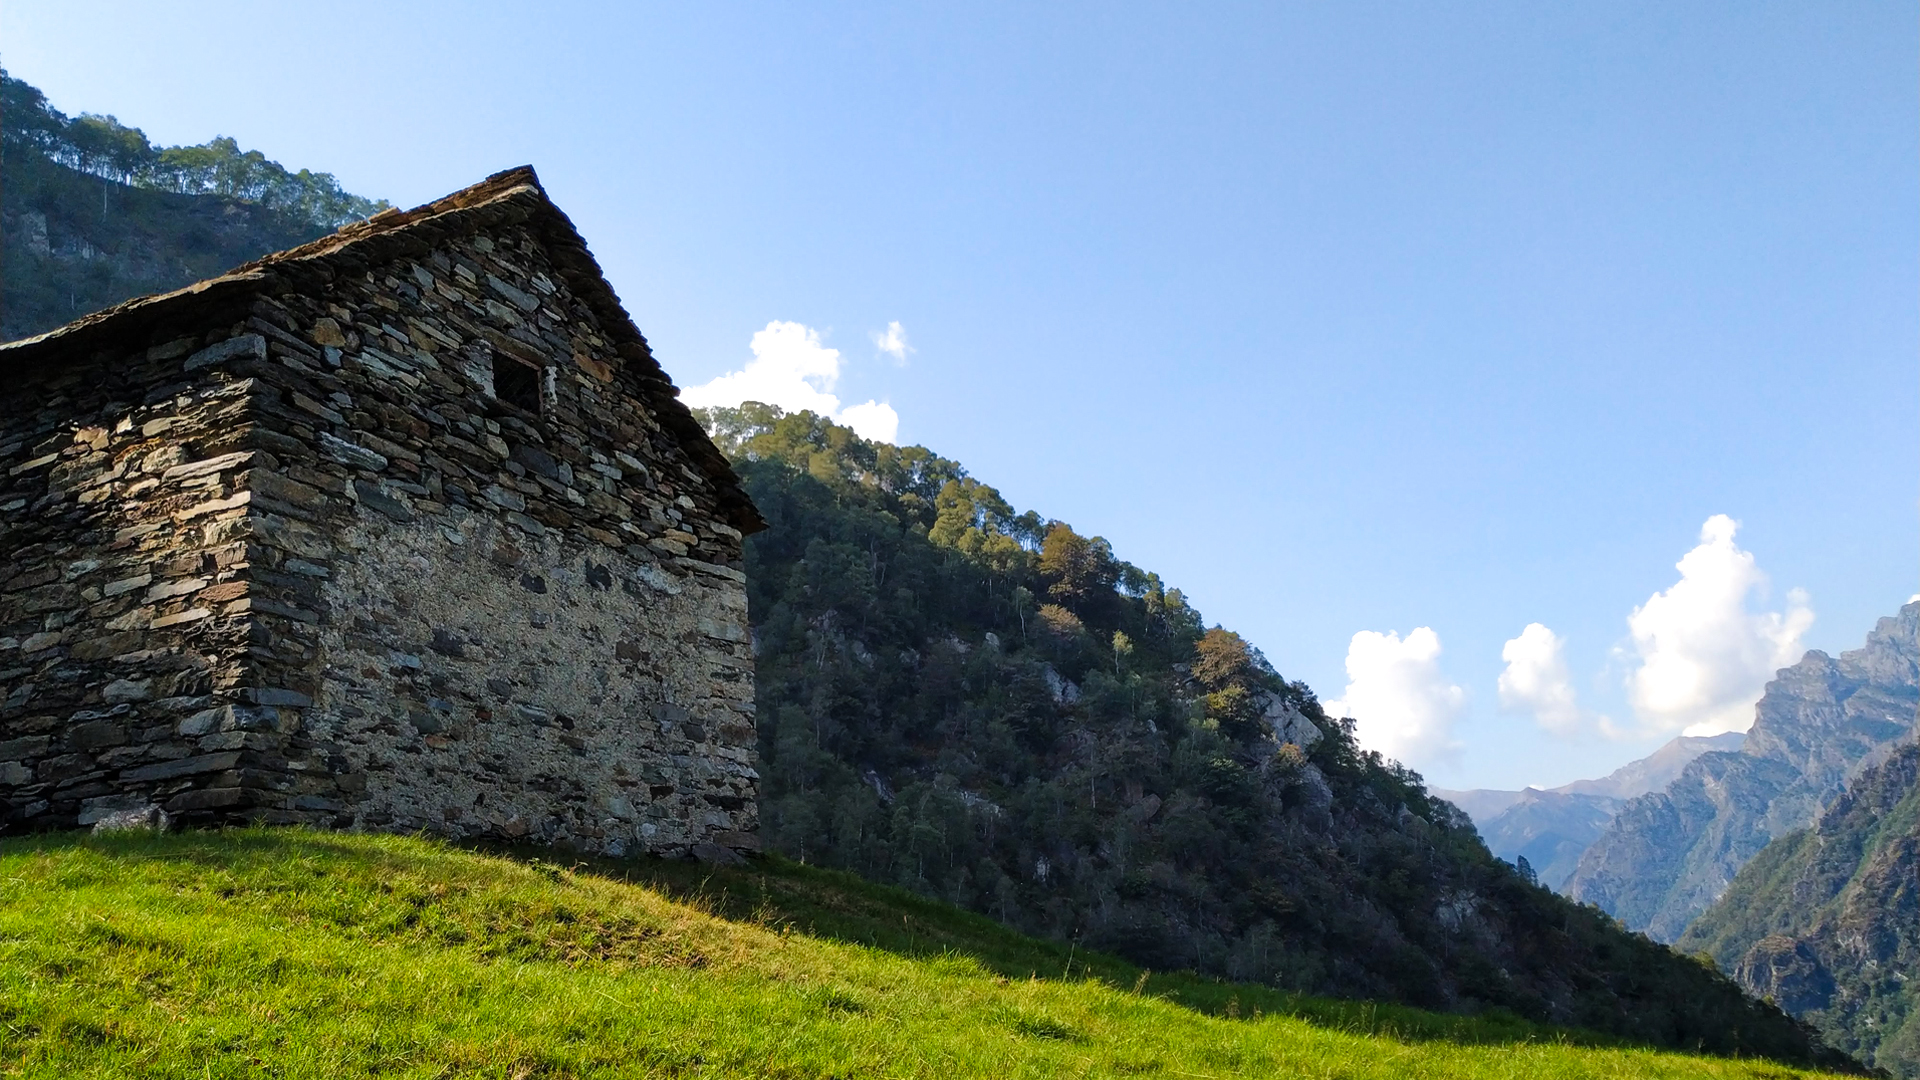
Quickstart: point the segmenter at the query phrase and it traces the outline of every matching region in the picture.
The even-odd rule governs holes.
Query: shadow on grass
[[[1316,996],[1259,984],[1228,982],[1189,971],[1150,972],[1117,957],[1023,934],[985,916],[898,888],[874,883],[847,872],[809,866],[770,854],[739,868],[655,859],[575,861],[580,871],[645,886],[718,916],[878,949],[921,961],[961,955],[1006,978],[1096,980],[1116,990],[1138,992],[1215,1018],[1249,1020],[1277,1014],[1329,1030],[1408,1043],[1431,1042],[1487,1046],[1542,1044],[1584,1048],[1647,1050],[1727,1061],[1724,1054],[1533,1021],[1498,1006],[1470,1014],[1439,1013],[1400,1004]],[[1890,1078],[1837,1051],[1825,1051],[1828,1059],[1799,1067]],[[527,859],[531,851],[495,849],[499,853]],[[1754,1076],[1790,1076],[1781,1071],[1750,1073]]]
[[[879,950],[919,961],[964,957],[991,973],[1009,979],[1097,981],[1117,990],[1136,992],[1218,1018],[1251,1020],[1276,1014],[1347,1033],[1397,1039],[1483,1045],[1546,1043],[1588,1047],[1636,1047],[1642,1045],[1599,1033],[1539,1024],[1499,1008],[1471,1015],[1437,1013],[1394,1004],[1318,997],[1257,984],[1226,982],[1187,971],[1152,972],[1111,955],[1025,935],[986,916],[846,872],[802,864],[771,854],[737,868],[644,857],[621,860],[569,857],[568,869],[645,887],[723,918]],[[474,844],[474,850],[529,861],[554,860],[553,851]]]

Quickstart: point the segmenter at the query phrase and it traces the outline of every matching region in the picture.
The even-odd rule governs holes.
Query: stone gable
[[[726,463],[685,409],[566,220],[523,169],[408,213],[390,214],[173,295],[130,302],[42,337],[0,348],[0,542],[10,573],[0,588],[0,800],[7,829],[68,827],[154,807],[190,821],[254,820],[536,839],[601,852],[720,853],[756,847],[752,661],[740,543],[761,522]]]

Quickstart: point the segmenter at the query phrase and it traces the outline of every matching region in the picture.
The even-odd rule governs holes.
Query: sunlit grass
[[[1772,1065],[1618,1047],[1502,1017],[1470,1019],[1291,997],[1274,991],[1137,970],[1110,959],[1019,937],[976,916],[836,875],[778,862],[734,872],[660,863],[566,868],[534,859],[478,854],[419,839],[265,830],[177,835],[63,836],[0,841],[0,1075],[27,1077],[567,1077],[582,1076],[966,1077],[1137,1076],[1482,1077],[1782,1077],[1815,1075]]]

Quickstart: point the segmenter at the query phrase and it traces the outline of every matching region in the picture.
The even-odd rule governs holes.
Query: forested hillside
[[[107,116],[68,117],[51,107],[37,89],[0,71],[0,340],[10,340],[54,328],[82,315],[132,297],[182,287],[268,253],[298,245],[387,206],[343,192],[331,175],[288,171],[257,152],[242,151],[232,139],[218,138],[199,146],[155,148],[142,132]]]
[[[1777,1011],[1746,998],[1726,979],[1526,880],[1489,854],[1463,815],[1425,793],[1418,776],[1357,748],[1349,724],[1327,718],[1307,686],[1286,680],[1237,634],[1206,624],[1173,587],[1117,558],[1105,541],[1013,507],[956,463],[923,450],[868,442],[819,417],[751,406],[704,415],[771,526],[748,544],[748,579],[756,641],[764,832],[775,850],[964,905],[1028,932],[1113,952],[1156,970],[1188,968],[1293,988],[1454,1009],[1499,1008],[1667,1044],[1780,1053],[1806,1036]]]
[[[1885,762],[1861,774],[1823,813],[1815,826],[1774,840],[1742,870],[1720,901],[1687,929],[1679,944],[1685,950],[1704,950],[1754,994],[1770,996],[1786,1009],[1814,1023],[1831,1042],[1903,1077],[1920,1077],[1920,879],[1920,747],[1909,743]]]

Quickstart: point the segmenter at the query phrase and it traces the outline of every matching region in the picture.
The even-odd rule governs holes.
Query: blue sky
[[[449,4],[13,2],[0,7],[0,61],[68,112],[110,112],[168,144],[228,134],[288,165],[334,172],[350,190],[411,205],[528,161],[581,228],[676,381],[691,387],[746,368],[761,344],[762,371],[898,418],[898,437],[959,459],[1015,502],[1109,538],[1120,555],[1184,588],[1207,618],[1244,632],[1285,672],[1360,715],[1363,732],[1447,787],[1552,784],[1605,772],[1686,728],[1734,723],[1779,657],[1851,647],[1919,588],[1920,236],[1916,15],[1910,3],[1476,4]]]

